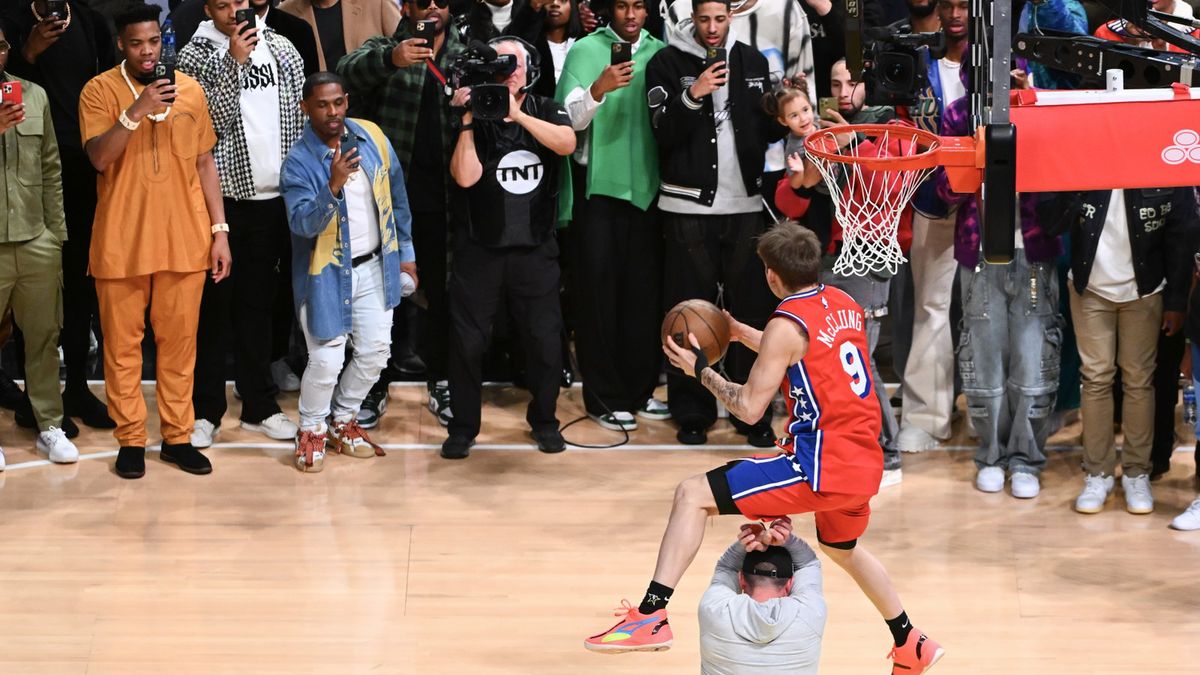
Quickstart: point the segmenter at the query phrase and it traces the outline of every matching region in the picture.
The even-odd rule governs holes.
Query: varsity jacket
[[[343,195],[334,195],[329,189],[330,169],[333,152],[317,135],[309,123],[282,166],[281,188],[292,234],[292,280],[296,313],[307,304],[308,331],[317,339],[328,340],[350,333],[352,327],[353,289],[352,258],[347,206]],[[346,119],[345,129],[356,136],[361,159],[359,180],[370,180],[378,217],[386,308],[395,308],[401,301],[400,263],[416,260],[411,235],[412,218],[408,203],[403,170],[390,144],[378,126],[366,120]]]
[[[195,35],[180,52],[178,69],[198,80],[206,95],[209,111],[218,140],[213,152],[224,197],[241,200],[253,198],[256,193],[242,118],[241,101],[244,80],[251,76],[250,62],[239,64],[228,51],[229,40],[208,21],[201,24]],[[302,58],[293,46],[271,28],[262,26],[259,32],[277,63],[279,78],[279,106],[281,154],[284,158],[303,131],[305,119],[299,107],[305,76]]]
[[[1181,311],[1185,309],[1192,267],[1192,253],[1196,250],[1196,240],[1200,227],[1194,188],[1124,189],[1129,240],[1139,296],[1143,297],[1154,293],[1164,280],[1163,307],[1165,311]],[[1070,257],[1072,281],[1077,293],[1082,294],[1086,289],[1107,215],[1112,193],[1111,189],[1083,193],[1045,193],[1039,195],[1038,214],[1049,236],[1056,236],[1069,230],[1071,245]]]
[[[718,143],[712,96],[706,96],[695,102],[686,92],[703,70],[703,58],[676,46],[673,33],[672,44],[656,53],[648,65],[646,75],[647,96],[653,132],[659,149],[661,185],[660,194],[689,200],[712,207],[718,186]],[[772,87],[767,60],[755,49],[732,39],[727,41],[730,60],[726,86],[729,90],[729,118],[725,123],[733,123],[738,160],[746,193],[751,196],[761,194],[763,158],[768,144],[783,138],[787,130],[767,114],[762,107],[762,98]]]

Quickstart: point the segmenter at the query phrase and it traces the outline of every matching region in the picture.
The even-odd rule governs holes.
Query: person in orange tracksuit
[[[145,329],[145,313],[148,306],[157,346],[157,399],[162,431],[162,458],[195,475],[211,473],[211,462],[189,443],[193,425],[192,395],[199,310],[206,271],[211,268],[215,282],[228,277],[231,263],[218,173],[211,152],[216,140],[203,91],[197,82],[183,73],[175,73],[175,85],[153,74],[162,49],[157,6],[135,5],[115,18],[123,63],[87,82],[80,99],[81,135],[89,158],[99,173],[98,204],[90,253],[90,267],[96,283],[104,341],[104,365],[109,412],[118,425],[114,434],[120,445],[115,471],[126,479],[145,475],[146,407],[141,391],[141,345]]]

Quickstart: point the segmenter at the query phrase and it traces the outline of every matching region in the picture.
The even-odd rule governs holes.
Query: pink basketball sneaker
[[[604,653],[617,653],[633,651],[662,651],[670,648],[674,639],[668,621],[666,609],[661,609],[647,615],[643,614],[626,600],[622,600],[622,606],[614,611],[614,615],[624,617],[621,621],[608,630],[585,640],[585,646],[588,650]]]
[[[893,661],[893,675],[916,675],[931,669],[944,654],[945,650],[937,643],[915,628],[910,634],[904,645],[893,648],[889,656]]]

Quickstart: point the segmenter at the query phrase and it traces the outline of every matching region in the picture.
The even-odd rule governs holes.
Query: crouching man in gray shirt
[[[780,519],[765,533],[759,524],[743,525],[740,538],[722,556],[717,564],[711,584],[702,597],[699,608],[702,675],[729,675],[775,673],[805,675],[818,673],[821,644],[827,613],[822,591],[822,576],[820,563],[808,545],[790,534],[791,520]],[[776,541],[783,540],[783,546],[765,546],[773,533]]]

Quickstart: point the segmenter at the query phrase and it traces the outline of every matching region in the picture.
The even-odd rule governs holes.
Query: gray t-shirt
[[[794,573],[790,596],[759,602],[740,592],[738,576],[745,554],[744,548],[736,541],[718,561],[711,585],[702,597],[699,608],[702,675],[760,675],[764,673],[787,673],[791,675],[817,675],[819,666],[821,644],[827,613],[823,597],[821,566],[811,548],[793,535],[784,545],[792,556]]]

